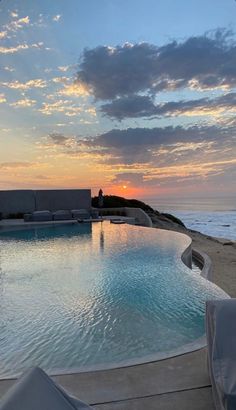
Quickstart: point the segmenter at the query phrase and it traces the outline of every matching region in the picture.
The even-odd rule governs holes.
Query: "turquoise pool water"
[[[207,298],[220,298],[226,296],[221,290],[192,271],[181,262],[181,255],[190,242],[187,237],[172,232],[125,225],[114,225],[108,222],[57,226],[0,233],[0,377],[7,377],[15,375],[32,365],[39,365],[52,374],[62,370],[69,372],[86,367],[104,367],[114,364],[121,365],[127,362],[141,361],[151,357],[159,357],[180,348],[184,345],[193,342],[204,334],[204,303]]]

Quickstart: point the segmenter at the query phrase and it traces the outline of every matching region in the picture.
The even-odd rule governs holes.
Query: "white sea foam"
[[[170,198],[150,199],[145,201],[151,206],[161,212],[171,213],[181,219],[187,228],[195,230],[211,236],[236,240],[236,198],[231,197],[229,198],[194,198],[182,199]]]
[[[196,230],[208,235],[221,238],[226,238],[236,240],[236,212],[208,212],[200,211],[202,212],[188,211],[189,212],[181,211],[177,211],[173,213],[182,220],[186,226],[190,229]]]

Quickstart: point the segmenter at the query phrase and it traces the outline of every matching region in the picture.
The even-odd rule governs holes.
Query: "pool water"
[[[107,222],[90,224],[78,224],[35,228],[1,233],[0,242],[0,378],[16,375],[32,365],[39,365],[51,374],[61,371],[68,372],[88,367],[96,368],[141,361],[151,357],[160,357],[193,342],[204,334],[204,305],[206,299],[226,297],[223,291],[185,266],[181,260],[181,254],[189,244],[189,237],[172,232],[127,225],[114,225]]]

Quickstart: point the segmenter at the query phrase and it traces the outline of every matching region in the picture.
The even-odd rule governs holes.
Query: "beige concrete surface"
[[[142,365],[103,371],[60,376],[55,377],[55,380],[68,390],[82,399],[91,403],[99,403],[122,400],[147,396],[182,390],[207,386],[210,384],[206,367],[206,351],[203,349],[198,351],[173,358]]]
[[[202,349],[195,352],[156,362],[124,368],[103,371],[54,376],[54,380],[64,387],[66,390],[82,400],[93,405],[109,403],[111,409],[119,402],[123,403],[119,405],[133,406],[132,400],[145,399],[154,403],[157,395],[166,395],[181,391],[190,390],[198,391],[200,389],[210,385],[206,365],[206,350]],[[16,380],[6,380],[0,382],[0,396],[2,396]],[[128,409],[130,407],[123,407]]]
[[[133,399],[128,401],[121,401],[110,403],[96,405],[91,407],[97,410],[171,410],[214,410],[214,406],[212,400],[211,388],[209,387],[197,389],[158,395],[146,398]]]

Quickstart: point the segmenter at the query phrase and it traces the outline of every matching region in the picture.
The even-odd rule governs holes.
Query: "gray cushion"
[[[99,211],[95,209],[92,209],[91,212],[91,217],[95,219],[98,219],[99,217]]]
[[[24,214],[24,220],[25,222],[29,222],[33,221],[33,214],[31,213],[26,213],[28,214]]]
[[[206,306],[206,328],[208,348],[208,363],[209,373],[212,384],[212,389],[214,401],[217,409],[221,410],[225,409],[230,410],[236,410],[236,299],[224,299],[226,300],[207,301]]]
[[[40,368],[36,367],[24,374],[8,392],[0,402],[0,410],[80,410],[92,409],[88,405],[70,396],[59,386]]]
[[[52,219],[52,213],[50,211],[46,210],[44,211],[35,211],[32,213],[33,221],[39,222],[40,221],[51,221]]]
[[[73,218],[85,219],[89,219],[90,217],[90,213],[85,209],[74,209],[71,211]]]
[[[72,218],[71,212],[67,210],[60,210],[53,212],[53,219],[56,220],[68,220]]]

